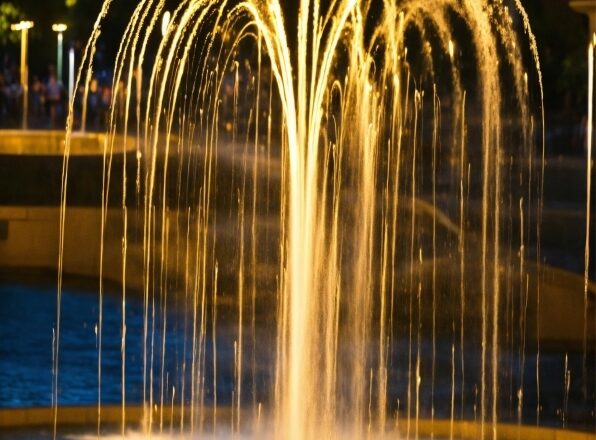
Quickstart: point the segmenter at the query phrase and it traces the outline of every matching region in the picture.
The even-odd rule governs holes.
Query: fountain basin
[[[20,408],[18,409],[0,409],[0,429],[4,432],[22,433],[28,432],[32,439],[50,439],[52,433],[53,413],[51,408]],[[591,440],[596,439],[596,435],[592,433],[534,426],[499,423],[496,428],[498,439],[503,440]],[[473,421],[448,420],[412,419],[410,425],[413,431],[417,425],[418,436],[422,438],[442,438],[473,439],[480,438],[481,424]],[[90,438],[95,432],[92,427],[97,424],[97,406],[71,406],[69,407],[60,407],[58,414],[59,431],[72,432],[67,438]],[[110,429],[114,434],[113,438],[121,438],[118,429],[122,422],[122,406],[102,406],[101,415],[109,438]],[[126,425],[134,433],[144,422],[145,414],[142,406],[126,406]],[[174,424],[178,423],[183,410],[189,414],[190,408],[170,407],[164,409],[163,418],[164,432],[168,433],[173,418]],[[217,407],[217,413],[222,425],[231,417],[231,409],[227,407]],[[405,438],[406,418],[400,418],[397,432]],[[211,417],[213,408],[206,408],[207,420]],[[386,434],[394,439],[395,431],[391,430]],[[154,415],[159,421],[159,410],[155,409]],[[492,425],[487,423],[484,429],[492,430]],[[259,438],[248,433],[247,438]],[[168,435],[164,438],[172,438]]]
[[[57,156],[62,157],[64,153],[65,143],[65,132],[61,130],[0,130],[0,155],[39,156]],[[92,133],[74,132],[71,139],[70,152],[71,156],[95,156],[102,155],[104,150],[107,137],[104,133]],[[114,144],[114,153],[120,153],[127,151],[132,151],[137,147],[132,138],[128,143],[123,142],[124,138],[118,135]]]
[[[4,306],[0,313],[0,351],[11,355],[0,357],[0,407],[0,433],[18,429],[45,428],[52,425],[53,417],[49,404],[51,396],[52,323],[55,318],[55,289],[49,279],[37,285],[0,284],[0,293]],[[74,425],[81,432],[92,432],[97,423],[97,356],[95,326],[97,322],[98,296],[92,285],[96,280],[80,280],[66,278],[62,299],[61,356],[58,425],[61,431]],[[121,421],[121,298],[117,287],[108,288],[104,294],[102,394],[102,426],[117,430]],[[142,404],[143,377],[142,370],[143,305],[141,296],[129,295],[127,299],[126,378],[127,427],[137,429],[143,417]],[[217,411],[219,423],[227,427],[232,393],[235,331],[231,323],[218,329],[217,353],[219,394]],[[556,411],[562,404],[559,381],[548,381],[542,384],[542,422],[550,426],[562,425]],[[177,309],[168,310],[168,323],[166,338],[168,344],[167,371],[175,371],[182,358],[176,354],[183,350],[183,341],[175,323],[182,319]],[[590,429],[590,415],[582,412],[582,403],[574,380],[569,402],[568,426],[581,429]],[[449,404],[436,404],[435,421],[419,421],[419,430],[425,434],[450,432]],[[541,355],[541,374],[544,379],[562,377],[565,353],[543,351]],[[181,385],[178,377],[169,384],[177,389],[173,408],[171,392],[165,394],[163,404],[164,426],[169,426],[173,414],[176,427],[183,411],[179,405]],[[453,432],[463,438],[476,438],[478,424],[466,421],[454,422]],[[449,374],[437,377],[436,402],[450,402]],[[259,382],[272,380],[266,368],[272,361],[264,349],[257,354]],[[158,361],[156,368],[154,401],[160,411],[154,419],[154,427],[161,416]],[[577,375],[581,370],[581,353],[569,352],[569,368]],[[404,367],[408,348],[402,342],[396,346],[395,363]],[[529,399],[524,408],[524,423],[532,423],[534,405]],[[211,421],[212,401],[209,395],[204,403],[205,419]],[[423,398],[424,413],[428,414],[428,382],[426,379]],[[503,432],[520,432],[518,425],[503,424]],[[220,304],[218,313],[222,319],[230,312],[230,307]],[[526,374],[533,374],[534,362],[529,352]],[[437,353],[437,359],[443,363],[450,354],[441,349]],[[475,379],[470,376],[466,398],[469,402]],[[406,426],[406,413],[399,412],[398,427]],[[403,389],[390,389],[393,398],[403,398]],[[530,400],[535,393],[530,382],[524,392]],[[478,356],[470,346],[466,351],[471,361]],[[246,424],[253,420],[255,414],[247,409]],[[519,438],[576,438],[572,437],[527,437],[525,433]],[[426,355],[422,362],[429,363],[428,350],[423,350]],[[464,417],[473,418],[473,414],[467,411]],[[26,435],[22,438],[45,438]],[[193,361],[187,353],[186,362]],[[211,377],[212,372],[206,371],[206,377]]]
[[[33,131],[1,130],[0,135],[0,183],[4,189],[0,194],[0,206],[59,206],[61,201],[62,173],[64,159],[65,135],[63,131]],[[104,149],[106,145],[107,135],[97,133],[73,133],[70,152],[68,197],[67,202],[69,206],[101,206]],[[123,158],[126,153],[128,161],[127,171],[134,176],[136,164],[136,143],[125,141],[122,136],[117,136],[113,146],[114,152],[112,165],[115,182],[122,178]],[[116,194],[119,185],[114,184],[114,190],[109,194]],[[134,189],[134,178],[132,184]]]
[[[65,135],[63,130],[0,130],[0,184],[4,190],[0,192],[0,266],[10,271],[25,269],[56,270],[58,257],[60,209]],[[72,227],[68,228],[65,239],[65,272],[81,276],[93,276],[97,274],[100,238],[103,162],[104,150],[107,138],[105,134],[75,132],[72,137],[68,178],[69,182],[67,198],[67,220]],[[112,173],[117,182],[121,179],[125,154],[127,161],[127,172],[133,175],[136,171],[136,143],[124,141],[123,136],[116,136],[114,144],[113,168]],[[113,264],[108,264],[106,274],[108,279],[119,280],[118,269],[122,261],[117,259],[121,253],[119,239],[107,244],[106,251],[113,254]],[[114,208],[108,216],[108,226],[116,228],[116,232],[121,231],[120,209]],[[116,194],[121,192],[121,185],[113,184],[109,206],[119,205]],[[140,285],[140,276],[132,272],[130,280],[132,286]],[[134,178],[131,183],[134,192]]]
[[[40,194],[48,188],[60,188],[62,159],[59,136],[49,136],[53,146],[43,147],[48,140],[36,134],[31,137],[41,144],[36,152],[18,143],[5,157],[9,157],[7,173],[28,169],[14,164],[14,158],[25,158],[32,166],[23,181],[15,175],[6,179],[17,189],[31,187],[29,198],[17,196],[22,205],[3,206],[0,210],[7,225],[4,242],[0,239],[0,254],[4,259],[2,265],[17,267],[30,266],[56,268],[59,221],[59,189],[53,198]],[[72,156],[67,215],[69,227],[65,229],[66,241],[64,272],[93,276],[97,275],[99,248],[101,183],[103,146],[102,139],[91,136],[88,141],[92,147]],[[543,287],[541,301],[543,311],[540,324],[541,345],[544,350],[549,337],[561,348],[567,349],[572,345],[581,346],[582,337],[581,316],[583,304],[581,277],[546,269],[543,278],[534,275],[532,279],[541,279],[553,288]],[[116,206],[109,210],[107,224],[110,232],[104,239],[104,277],[119,282],[121,267],[121,208]],[[461,438],[478,438],[479,427],[478,423],[441,421],[418,420],[419,434],[449,437],[450,433]],[[96,422],[97,406],[71,407],[60,405],[59,413],[65,410],[65,419],[60,419],[60,425],[75,425],[92,432]],[[515,425],[499,425],[500,438],[572,438],[569,431],[548,430],[549,435],[538,429],[535,437]],[[21,417],[24,426],[47,426],[51,421],[42,422],[49,408],[32,409],[34,415]],[[102,420],[108,425],[119,425],[121,406],[102,406]],[[142,249],[129,245],[129,267],[142,267]],[[139,406],[130,406],[130,426],[141,423],[142,412]],[[50,164],[53,171],[51,182],[33,179]],[[129,269],[127,286],[142,285],[142,273],[135,275]],[[438,265],[439,273],[446,273],[451,265],[448,260],[444,271],[441,261]],[[37,206],[35,196],[53,206]],[[594,287],[590,285],[590,307],[593,307]],[[537,336],[532,333],[536,325],[530,321],[530,339]],[[6,419],[19,419],[18,413],[10,413]],[[117,155],[114,170],[122,169]],[[571,289],[579,293],[570,298],[567,294]],[[508,429],[513,429],[512,437],[507,437]],[[121,181],[120,177],[113,176],[113,182]],[[91,369],[95,368],[94,362],[89,362]],[[109,415],[111,411],[114,415],[112,422]],[[34,252],[43,252],[41,258]],[[229,410],[224,406],[222,414]],[[545,313],[553,310],[552,316]],[[96,185],[90,189],[87,184]],[[139,258],[136,264],[132,258]],[[430,428],[423,428],[430,422]],[[13,194],[12,189],[5,194]],[[118,203],[119,198],[111,198]],[[403,418],[399,425],[404,426]]]

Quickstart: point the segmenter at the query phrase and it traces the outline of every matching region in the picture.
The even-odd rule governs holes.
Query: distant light
[[[453,60],[454,56],[454,45],[452,41],[453,40],[449,40],[448,45],[448,50],[450,58]]]
[[[74,89],[74,82],[75,60],[75,52],[74,47],[70,47],[69,52],[69,65],[68,82],[69,102],[73,101],[72,100],[73,93]]]
[[[52,24],[52,30],[55,32],[63,32],[67,30],[67,25],[62,23]]]
[[[163,16],[161,26],[161,30],[162,36],[165,36],[168,29],[170,20],[171,18],[171,14],[169,11],[165,11]]]
[[[10,25],[11,30],[16,31],[20,31],[29,29],[33,27],[34,23],[31,21],[21,21],[21,22],[13,24]]]

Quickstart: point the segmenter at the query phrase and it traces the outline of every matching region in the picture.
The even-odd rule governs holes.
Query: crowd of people
[[[29,77],[28,111],[27,124],[29,128],[40,128],[59,129],[64,128],[68,107],[68,89],[57,76],[55,67],[51,64],[44,73],[30,72]],[[23,88],[21,84],[19,66],[8,57],[4,57],[3,69],[0,72],[0,128],[18,128],[22,127],[23,103]],[[87,95],[86,124],[86,130],[103,130],[105,126],[105,121],[112,94],[111,86],[107,80],[105,85],[100,83],[99,78],[92,78]],[[76,92],[82,96],[77,98],[74,115],[75,125],[80,127],[82,116],[82,102],[84,90],[82,89]]]

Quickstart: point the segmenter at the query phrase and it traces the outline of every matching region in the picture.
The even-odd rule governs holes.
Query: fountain
[[[578,286],[580,310],[558,328],[561,339],[545,337],[553,290],[545,281],[553,272],[543,266],[540,248],[544,166],[544,116],[541,75],[535,40],[522,4],[469,0],[299,1],[295,17],[276,0],[239,2],[195,0],[181,2],[160,34],[165,0],[140,0],[123,34],[115,64],[113,94],[103,152],[98,235],[97,408],[75,410],[61,406],[61,326],[65,238],[69,228],[74,99],[67,123],[61,197],[57,311],[53,353],[52,420],[55,439],[64,421],[78,417],[92,423],[98,437],[113,423],[123,438],[134,427],[145,435],[244,436],[296,439],[386,437],[547,438],[557,431],[527,428],[558,416],[566,427],[570,396],[583,389],[583,408],[594,407],[593,367],[575,377],[576,354],[549,354],[548,343],[575,346],[592,360],[594,341],[594,313],[582,294],[595,291],[588,279],[569,277],[567,287]],[[105,403],[104,370],[115,366],[104,359],[106,273],[119,275],[120,401],[116,407]],[[112,0],[105,1],[86,48],[75,86],[88,89],[92,78],[94,48],[109,23]],[[136,300],[142,305],[141,345],[132,347],[126,308]],[[133,369],[142,375],[142,399],[130,401],[126,373]],[[565,395],[563,408],[555,408],[549,398],[555,388]],[[564,361],[564,372],[555,380],[549,376]],[[115,162],[117,151],[135,151]],[[126,354],[139,349],[138,359]]]

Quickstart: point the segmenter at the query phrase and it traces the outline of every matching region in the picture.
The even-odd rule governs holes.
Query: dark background
[[[582,138],[578,135],[587,108],[587,69],[586,44],[588,40],[588,20],[586,16],[575,12],[568,6],[568,0],[521,0],[528,14],[537,40],[544,82],[544,92],[548,153],[579,155],[583,152]],[[36,26],[30,31],[30,79],[35,75],[42,79],[47,77],[50,65],[54,65],[56,57],[55,33],[51,31],[51,23],[65,22],[69,27],[64,36],[65,48],[73,44],[77,50],[77,60],[89,36],[102,2],[97,0],[12,0],[12,2],[0,1],[0,54],[5,65],[10,62],[18,64],[20,50],[18,33],[9,31],[9,24],[22,18],[34,21]],[[96,70],[110,69],[122,33],[116,30],[124,28],[136,3],[131,1],[114,0],[109,17],[110,31],[103,30],[95,61]],[[284,2],[288,31],[292,39],[298,2]],[[173,11],[177,1],[169,1],[166,7]],[[65,52],[65,74],[67,57]]]

